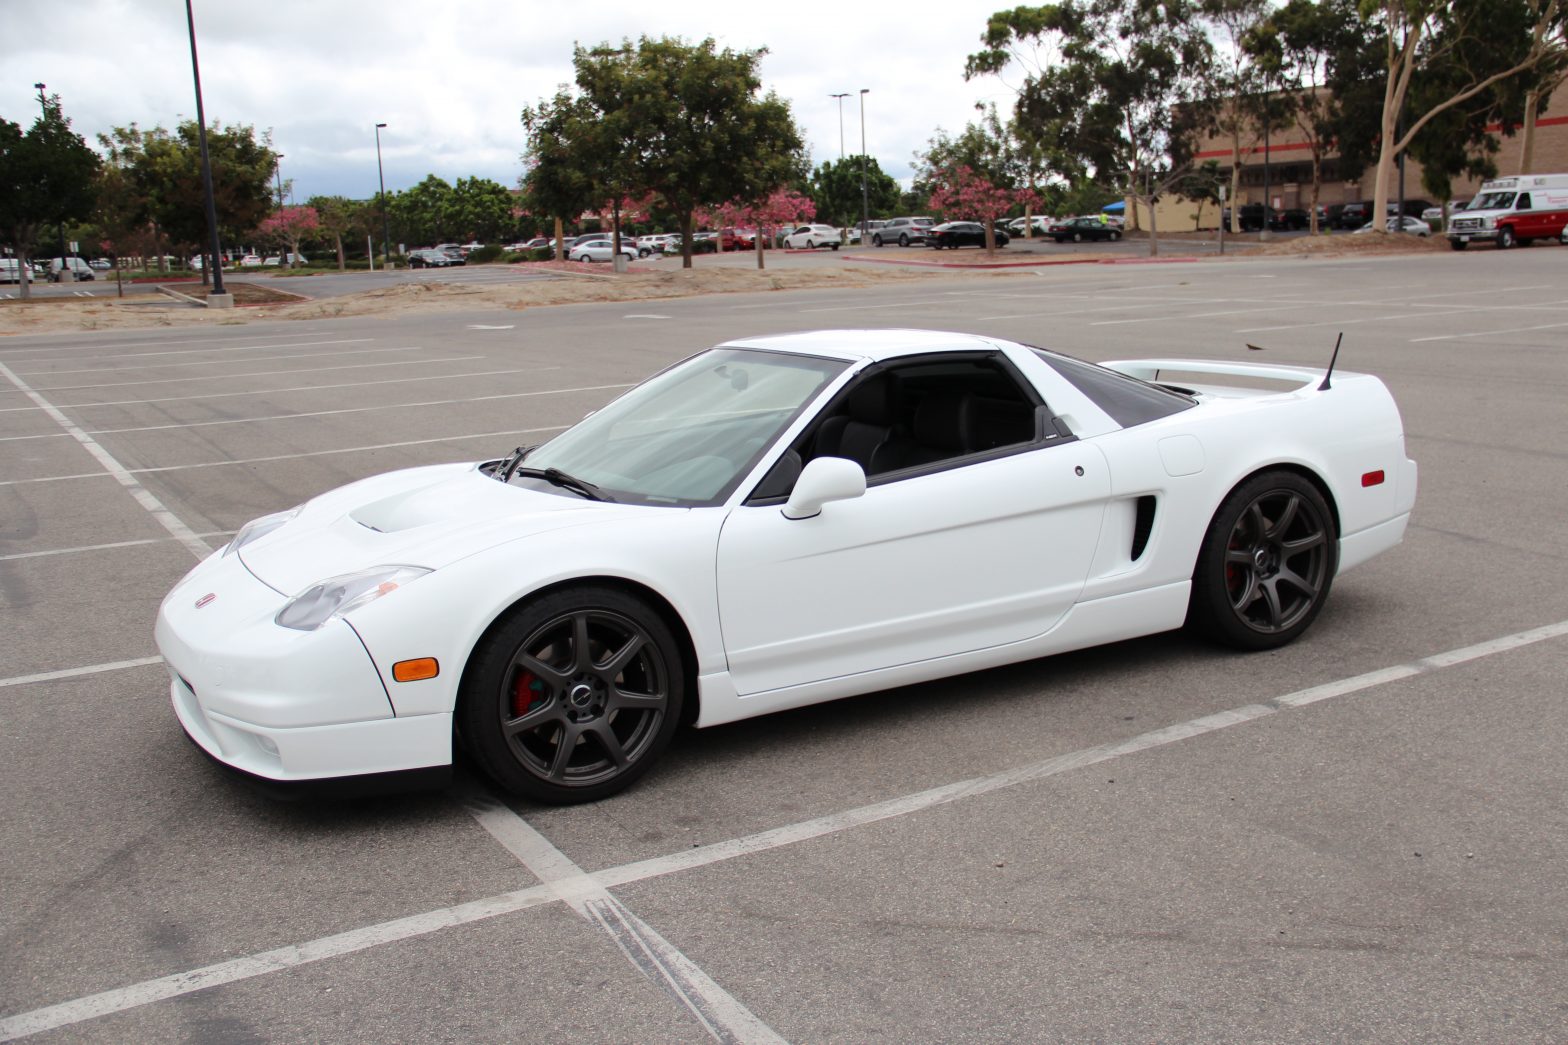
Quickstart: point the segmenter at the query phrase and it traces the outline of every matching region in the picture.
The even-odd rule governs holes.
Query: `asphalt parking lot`
[[[817,290],[421,316],[19,337],[0,341],[0,791],[1,1040],[66,1041],[1370,1041],[1559,1042],[1568,1037],[1567,649],[1568,249],[1396,257],[1053,267],[852,290]],[[682,735],[657,769],[627,794],[560,810],[504,801],[464,771],[448,792],[348,803],[277,804],[222,777],[179,733],[150,631],[158,601],[193,562],[248,520],[357,478],[408,465],[494,456],[570,423],[665,364],[731,336],[870,325],[931,327],[1005,336],[1097,360],[1155,355],[1257,360],[1323,366],[1342,329],[1341,368],[1378,373],[1398,398],[1422,487],[1405,545],[1339,578],[1324,614],[1295,646],[1243,657],[1175,633]]]

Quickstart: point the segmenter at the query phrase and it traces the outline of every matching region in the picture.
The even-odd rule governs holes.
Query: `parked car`
[[[842,237],[840,231],[832,226],[821,224],[806,224],[798,226],[783,237],[785,247],[791,249],[815,249],[819,247],[828,247],[836,251],[842,245]]]
[[[931,228],[926,239],[927,245],[935,249],[949,248],[954,249],[963,246],[985,247],[985,226],[975,222],[956,221],[940,224]],[[1006,230],[998,229],[994,231],[996,246],[1006,246],[1009,241]]]
[[[567,259],[576,262],[610,262],[614,256],[614,248],[612,240],[608,238],[595,238],[583,242],[571,248]],[[622,241],[620,253],[632,261],[638,257],[637,250],[627,238]]]
[[[48,278],[50,282],[60,282],[62,278],[62,273],[68,269],[74,281],[93,281],[96,277],[94,270],[84,259],[74,255],[63,260],[59,258],[48,259]]]
[[[1420,216],[1425,221],[1434,226],[1441,221],[1445,224],[1455,215],[1465,210],[1470,201],[1471,197],[1463,197],[1450,201],[1446,206],[1436,205],[1426,208]]]
[[[915,243],[924,243],[928,230],[936,224],[935,219],[928,217],[899,217],[887,221],[885,225],[873,234],[872,241],[875,246],[880,247],[888,243],[896,243],[903,248]]]
[[[1370,220],[1372,208],[1372,201],[1352,201],[1342,204],[1335,220],[1335,228],[1357,230]]]
[[[862,232],[858,221],[848,228],[846,242],[850,244],[860,244],[862,240]],[[870,236],[878,230],[885,226],[886,221],[873,219],[865,222],[866,230],[866,236]]]
[[[640,236],[636,238],[635,245],[639,257],[647,257],[651,255],[663,253],[667,244],[673,242],[679,244],[679,234],[661,233]]]
[[[411,269],[424,268],[439,268],[450,267],[453,263],[449,255],[444,251],[433,249],[422,249],[409,252],[406,263]]]
[[[1402,232],[1415,235],[1419,237],[1428,237],[1431,232],[1431,227],[1425,222],[1417,218],[1406,216],[1402,218],[1391,216],[1385,219],[1383,227],[1386,232]],[[1375,230],[1377,226],[1375,222],[1369,222],[1355,230],[1356,234],[1367,233]]]
[[[1054,222],[1053,218],[1042,215],[1036,215],[1027,220],[1023,217],[1016,218],[1007,223],[1007,228],[1010,234],[1016,237],[1024,237],[1026,225],[1031,227],[1030,235],[1044,236],[1049,234],[1050,227]]]
[[[113,269],[113,264],[108,258],[94,258],[89,263],[90,267],[97,271],[107,271]]]
[[[0,257],[0,283],[20,283],[24,275],[23,268],[27,269],[25,274],[29,282],[39,282],[36,271],[31,264],[25,265],[18,259],[13,257]]]
[[[239,258],[237,265],[240,267],[262,267],[263,260],[259,255],[251,254],[245,254]]]
[[[1075,242],[1103,240],[1116,241],[1122,237],[1122,229],[1096,216],[1081,216],[1053,224],[1049,231],[1050,236],[1059,244],[1070,240]]]
[[[534,802],[587,802],[617,793],[644,776],[687,722],[703,727],[1183,627],[1240,651],[1282,648],[1312,627],[1340,574],[1401,543],[1418,491],[1396,401],[1377,377],[1349,372],[1222,360],[1146,359],[1098,365],[990,337],[908,330],[834,331],[733,340],[671,366],[541,445],[485,460],[426,465],[363,479],[249,523],[177,583],[158,609],[155,634],[177,723],[211,757],[254,776],[294,783],[451,765],[457,750],[504,789]],[[1180,392],[1158,380],[1173,371],[1195,376]],[[1169,643],[1140,646],[1139,657],[1160,657]]]

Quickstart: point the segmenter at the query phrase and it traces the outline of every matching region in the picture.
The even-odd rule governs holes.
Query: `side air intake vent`
[[[1145,495],[1137,498],[1135,524],[1131,547],[1131,560],[1137,561],[1145,550],[1151,533],[1154,520],[1156,499],[1153,495]]]

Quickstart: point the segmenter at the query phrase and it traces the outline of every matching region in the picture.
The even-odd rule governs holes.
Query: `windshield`
[[[1467,209],[1474,210],[1508,209],[1512,207],[1516,193],[1509,191],[1495,191],[1483,194],[1475,199]]]
[[[848,363],[844,361],[781,353],[716,349],[691,358],[658,375],[526,455],[526,469],[553,468],[595,485],[620,502],[699,506],[723,502],[789,424]]]

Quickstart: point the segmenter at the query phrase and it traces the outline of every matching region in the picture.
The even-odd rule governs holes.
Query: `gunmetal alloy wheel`
[[[616,590],[586,588],[555,593],[525,607],[482,643],[465,680],[460,723],[464,740],[487,773],[505,788],[521,796],[547,802],[568,803],[604,798],[630,785],[649,768],[668,743],[679,722],[684,686],[680,656],[672,633],[659,615],[636,599]]]
[[[1188,623],[1213,638],[1242,649],[1265,649],[1284,645],[1305,631],[1325,603],[1337,565],[1337,537],[1332,514],[1317,487],[1295,472],[1271,472],[1253,478],[1234,490],[1217,512],[1206,535],[1195,572]]]

